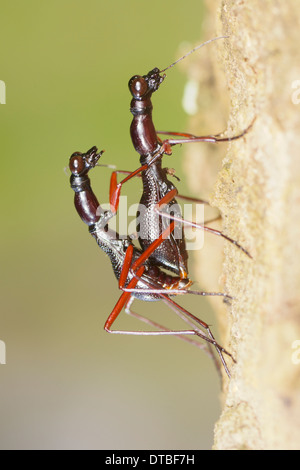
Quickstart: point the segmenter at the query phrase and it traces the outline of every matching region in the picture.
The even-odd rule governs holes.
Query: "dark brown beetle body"
[[[228,375],[230,375],[223,354],[233,357],[225,349],[216,342],[208,325],[175,302],[169,297],[180,294],[215,295],[227,296],[221,293],[206,293],[188,290],[192,283],[189,279],[165,273],[151,259],[151,254],[162,244],[164,236],[168,237],[174,229],[175,225],[172,221],[164,232],[145,250],[135,247],[129,237],[121,238],[118,233],[108,227],[108,222],[116,214],[111,211],[104,211],[99,204],[91,186],[88,174],[90,170],[96,166],[102,152],[97,153],[97,147],[92,147],[87,153],[75,152],[70,158],[69,165],[71,172],[71,186],[75,193],[75,207],[81,219],[89,226],[89,230],[100,248],[109,256],[114,273],[119,282],[119,287],[123,292],[107,320],[104,327],[107,332],[111,333],[141,335],[174,335],[203,349],[203,344],[193,340],[189,337],[196,335],[205,341],[207,345],[207,353],[215,360],[210,347],[214,346]],[[175,331],[164,327],[131,311],[130,308],[133,298],[145,301],[154,301],[163,300],[193,329]],[[111,327],[123,308],[130,314],[154,327],[157,331],[136,331],[112,330]],[[199,329],[205,329],[205,334]]]
[[[139,212],[140,226],[138,232],[140,234],[139,239],[142,249],[145,250],[162,232],[169,222],[157,213],[157,204],[171,191],[176,189],[172,182],[167,178],[167,169],[162,168],[161,157],[163,155],[161,142],[158,138],[152,118],[152,93],[157,90],[164,79],[165,75],[161,76],[158,68],[154,68],[146,76],[133,76],[129,82],[129,89],[132,95],[130,110],[133,115],[130,131],[132,141],[135,149],[140,155],[140,164],[147,168],[142,171],[143,191]],[[173,233],[156,250],[151,257],[158,265],[163,266],[184,278],[188,275],[187,262],[188,258],[182,226],[177,225]],[[167,210],[177,217],[181,217],[181,210],[175,198],[168,202]]]

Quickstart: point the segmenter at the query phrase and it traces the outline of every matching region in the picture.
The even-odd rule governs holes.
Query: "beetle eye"
[[[148,85],[146,80],[141,76],[135,76],[130,79],[129,84],[129,88],[131,93],[134,98],[139,98],[143,97],[148,90]]]
[[[69,166],[69,167],[73,175],[77,176],[78,175],[85,169],[85,165],[84,160],[81,154],[79,153],[75,153],[70,157]]]

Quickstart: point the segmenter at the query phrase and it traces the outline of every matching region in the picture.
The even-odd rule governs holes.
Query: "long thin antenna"
[[[159,72],[160,73],[165,71],[177,64],[180,61],[186,58],[186,57],[202,47],[216,40],[229,38],[229,36],[220,36],[222,37],[217,37],[209,40],[197,46],[190,51],[186,54],[164,69]]]

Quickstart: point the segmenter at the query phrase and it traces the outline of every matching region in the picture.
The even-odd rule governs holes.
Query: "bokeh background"
[[[106,150],[102,162],[116,165],[120,169],[136,169],[138,161],[129,137],[130,122],[128,80],[132,75],[146,73],[155,66],[163,68],[179,57],[179,49],[185,41],[192,47],[200,42],[205,11],[201,1],[154,1],[53,0],[49,2],[34,0],[12,2],[1,0],[0,57],[0,79],[6,83],[6,105],[0,105],[1,190],[1,286],[0,338],[7,345],[7,365],[0,365],[0,449],[209,449],[213,439],[213,426],[220,412],[219,397],[220,383],[212,362],[197,349],[174,338],[146,338],[113,336],[104,332],[103,325],[120,294],[107,257],[99,250],[75,211],[68,176],[65,171],[70,154],[77,150],[84,151],[94,145]],[[185,77],[178,66],[168,72],[168,77],[154,101],[154,117],[157,128],[165,130],[187,130],[188,118],[181,106]],[[93,175],[93,186],[100,201],[107,201],[110,169],[100,167]],[[146,315],[158,314],[161,322],[170,325],[172,315],[162,306],[135,301],[135,310]],[[181,303],[213,325],[214,319],[204,300],[188,296]],[[187,194],[181,149],[171,161],[181,179],[179,190]],[[126,188],[126,192],[134,203],[141,190],[139,181],[132,181]],[[120,328],[140,328],[123,314],[118,324]]]

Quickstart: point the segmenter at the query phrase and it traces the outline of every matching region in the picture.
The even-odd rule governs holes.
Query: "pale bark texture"
[[[220,35],[227,35],[228,39],[217,41],[200,50],[187,66],[189,78],[200,82],[198,101],[199,113],[191,119],[190,128],[194,134],[217,133],[228,127],[227,135],[234,135],[245,129],[256,116],[254,126],[245,137],[228,145],[190,144],[186,152],[186,171],[193,193],[199,197],[210,196],[211,203],[219,209],[223,217],[222,230],[243,245],[252,254],[252,260],[230,243],[212,240],[212,235],[206,235],[204,247],[197,256],[197,278],[207,290],[223,289],[235,298],[228,306],[216,300],[221,333],[220,341],[232,352],[238,363],[230,365],[232,376],[230,381],[224,376],[223,412],[215,428],[214,449],[300,449],[300,441],[300,223],[300,2],[296,0],[222,0],[208,0],[207,5],[209,19],[204,26],[204,40]]]

